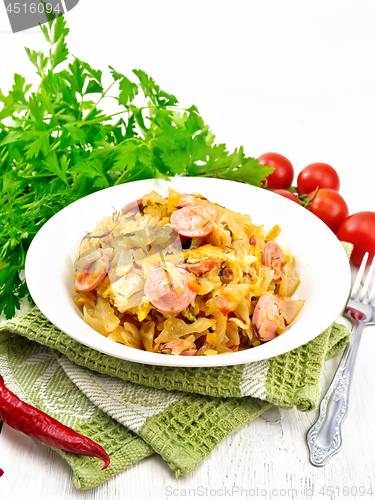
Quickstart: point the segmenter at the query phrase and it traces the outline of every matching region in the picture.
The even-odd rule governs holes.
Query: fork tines
[[[371,266],[368,272],[360,294],[359,301],[365,303],[371,304],[375,297],[375,282],[373,285],[367,301],[366,294],[370,286],[371,280],[374,273],[375,265],[375,255],[374,257]],[[356,300],[357,295],[364,275],[367,262],[369,255],[367,251],[363,258],[350,294],[350,299]]]

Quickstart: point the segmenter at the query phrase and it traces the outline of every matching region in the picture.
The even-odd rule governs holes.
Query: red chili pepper
[[[249,241],[250,245],[256,245],[256,239],[252,236]]]
[[[107,468],[110,462],[110,458],[103,448],[89,438],[76,432],[40,410],[22,401],[13,393],[5,387],[3,378],[0,374],[0,419],[14,429],[20,431],[29,436],[49,446],[70,452],[87,456],[91,456],[99,458],[104,461],[104,466],[102,470]]]

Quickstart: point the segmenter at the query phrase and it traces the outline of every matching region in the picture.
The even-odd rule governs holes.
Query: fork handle
[[[358,322],[354,323],[349,343],[345,348],[341,359],[333,379],[326,394],[321,402],[319,416],[316,422],[310,429],[307,435],[307,443],[310,450],[310,461],[315,466],[324,466],[332,455],[336,454],[340,449],[342,444],[341,427],[347,412],[349,391],[355,362],[364,325],[364,323]]]

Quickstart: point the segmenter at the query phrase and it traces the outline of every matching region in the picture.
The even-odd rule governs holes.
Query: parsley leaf
[[[100,160],[92,159],[94,160],[85,160],[78,163],[70,169],[71,174],[73,172],[87,177],[94,180],[93,187],[101,188],[106,188],[110,186],[110,181],[108,176],[105,170],[104,166]]]

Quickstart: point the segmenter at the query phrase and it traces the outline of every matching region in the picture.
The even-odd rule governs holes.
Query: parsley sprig
[[[229,154],[224,144],[215,144],[214,136],[194,105],[187,109],[179,109],[176,97],[164,91],[143,70],[134,70],[130,79],[110,66],[111,82],[107,89],[103,87],[102,73],[69,53],[66,42],[69,31],[64,18],[60,16],[41,27],[48,46],[45,53],[26,48],[26,52],[40,79],[36,88],[26,82],[24,77],[15,73],[13,87],[6,96],[0,91],[0,165],[1,169],[0,262],[0,311],[10,318],[20,306],[20,300],[26,296],[32,303],[23,275],[26,253],[34,236],[46,221],[67,205],[95,191],[131,181],[150,178],[169,178],[176,175],[216,177],[244,182],[258,186],[273,170],[260,164],[255,158],[245,157],[242,147]],[[115,113],[106,114],[104,107],[105,99],[115,99],[119,108]]]

